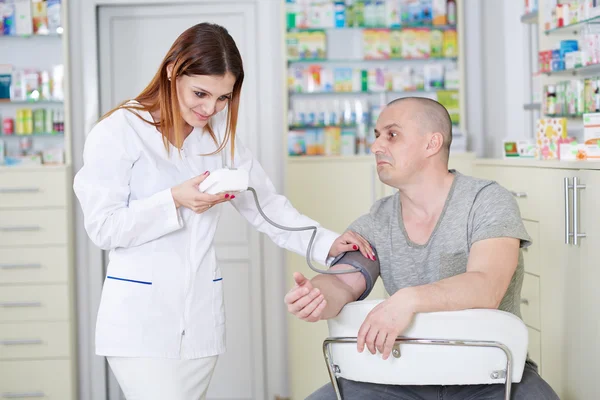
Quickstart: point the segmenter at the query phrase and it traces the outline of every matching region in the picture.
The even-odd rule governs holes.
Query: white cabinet
[[[495,180],[510,190],[517,199],[526,228],[533,241],[532,246],[524,252],[525,269],[526,273],[521,294],[521,310],[523,318],[529,329],[529,356],[539,364],[541,375],[553,388],[561,399],[570,400],[597,398],[594,372],[600,370],[600,346],[597,339],[600,335],[600,296],[597,289],[600,273],[594,251],[600,244],[600,213],[593,204],[600,196],[600,167],[592,163],[516,162],[478,160],[475,164],[474,175]],[[575,244],[573,234],[575,228],[580,236]],[[572,187],[575,179],[579,188],[575,193]]]
[[[68,400],[75,399],[75,370],[76,358],[75,343],[74,296],[72,260],[71,209],[67,188],[71,186],[71,172],[69,167],[41,167],[37,168],[0,168],[0,398],[31,398]]]

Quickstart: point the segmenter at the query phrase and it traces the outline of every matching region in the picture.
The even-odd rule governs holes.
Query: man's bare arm
[[[441,280],[430,284],[402,289],[396,294],[409,304],[409,308],[415,313],[425,312],[450,311],[478,308],[497,309],[505,294],[517,267],[519,254],[519,239],[511,238],[494,238],[479,241],[473,244],[465,273]]]

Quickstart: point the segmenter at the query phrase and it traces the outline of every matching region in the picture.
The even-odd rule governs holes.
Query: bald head
[[[445,107],[438,102],[429,98],[413,97],[405,97],[396,99],[388,103],[387,107],[402,107],[410,108],[411,119],[415,122],[423,134],[437,132],[443,135],[443,148],[448,157],[452,140],[452,124],[450,116]]]

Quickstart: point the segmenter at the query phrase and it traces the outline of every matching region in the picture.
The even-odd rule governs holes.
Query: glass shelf
[[[580,22],[561,27],[551,29],[545,31],[545,35],[561,34],[570,33],[577,33],[583,27],[588,24],[600,24],[600,16],[597,16],[581,21]]]
[[[358,125],[291,125],[287,128],[290,130],[301,129],[318,129],[331,128],[352,129],[356,129]]]
[[[600,64],[594,64],[586,66],[577,68],[544,72],[542,72],[548,76],[573,75],[574,76],[589,77],[591,76],[600,75]]]
[[[34,137],[64,137],[64,133],[40,133],[36,134],[30,134],[26,135],[22,134],[11,134],[13,135],[0,134],[0,138],[13,138]]]
[[[63,101],[53,100],[41,100],[37,101],[29,100],[30,101],[27,100],[23,101],[0,101],[0,106],[9,105],[47,105],[51,104],[58,105],[65,103]]]
[[[531,103],[527,104],[524,104],[524,110],[529,110],[527,111],[536,110],[540,110],[541,108],[541,104],[539,103]]]
[[[537,24],[538,22],[538,11],[536,11],[522,15],[520,19],[522,23],[527,24]]]
[[[289,95],[294,96],[311,96],[316,95],[316,96],[339,95],[366,95],[407,94],[427,94],[436,93],[439,91],[449,90],[450,91],[455,89],[436,88],[438,89],[422,90],[418,90],[396,91],[392,90],[380,91],[340,91],[318,92],[288,92]]]
[[[546,117],[551,118],[567,118],[572,119],[577,118],[581,118],[584,116],[581,114],[544,114]]]
[[[326,27],[320,28],[316,27],[304,28],[287,28],[287,32],[301,32],[330,31],[357,31],[376,29],[383,30],[400,31],[405,29],[409,29],[424,28],[434,30],[434,29],[445,30],[456,30],[458,26],[454,25],[443,25],[421,24],[414,25],[405,25],[396,27],[380,26],[349,27]]]
[[[20,35],[0,35],[0,39],[4,40],[13,39],[26,39],[47,38],[62,38],[62,33],[55,33],[53,34],[42,34]]]
[[[377,59],[308,59],[288,60],[288,64],[296,64],[319,63],[327,63],[331,64],[336,63],[352,63],[365,62],[369,63],[386,62],[393,62],[416,63],[420,62],[441,61],[455,62],[459,59],[455,57],[447,58],[435,58],[432,57],[428,58],[415,58],[411,59],[401,58]]]

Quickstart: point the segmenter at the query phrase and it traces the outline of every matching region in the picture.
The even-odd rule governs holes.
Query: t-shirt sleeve
[[[524,248],[530,246],[532,241],[526,230],[522,220],[519,208],[515,199],[508,190],[496,183],[492,183],[481,190],[477,196],[473,205],[471,216],[471,227],[470,244],[483,240],[493,238],[508,237],[520,239],[520,247]]]
[[[373,218],[371,214],[365,214],[360,217],[350,224],[347,230],[357,233],[367,240],[371,245],[375,245],[373,231]]]

